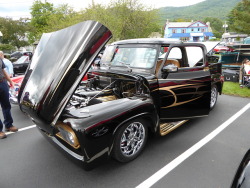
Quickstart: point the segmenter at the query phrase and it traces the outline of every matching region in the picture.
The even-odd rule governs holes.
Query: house
[[[210,23],[209,22],[206,24],[200,21],[190,22],[170,22],[167,20],[164,30],[164,38],[171,38],[178,39],[183,41],[196,42],[208,41],[209,40],[214,36],[210,27]]]
[[[242,34],[230,32],[228,33],[224,33],[222,36],[222,42],[224,42],[228,44],[239,43],[243,43],[243,40],[247,37],[249,36],[246,34]]]

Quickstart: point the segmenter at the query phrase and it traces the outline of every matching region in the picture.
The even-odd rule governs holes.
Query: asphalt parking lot
[[[121,164],[113,160],[108,161],[107,163],[91,171],[85,171],[60,152],[46,140],[40,134],[31,121],[23,114],[19,110],[18,106],[13,106],[12,111],[13,116],[16,126],[20,128],[19,132],[13,134],[9,134],[7,139],[0,140],[0,167],[1,171],[0,180],[0,187],[5,188],[9,187],[14,188],[40,188],[51,187],[55,188],[74,187],[88,187],[92,188],[113,187],[131,188],[132,187],[149,187],[149,184],[156,188],[168,187],[175,188],[209,188],[213,187],[224,188],[230,187],[233,178],[236,170],[241,160],[246,152],[250,147],[250,126],[249,122],[250,112],[250,99],[230,96],[225,95],[221,95],[215,108],[208,117],[195,119],[188,122],[171,133],[163,137],[150,137],[143,153],[135,160],[126,164]],[[0,116],[2,120],[2,112]]]

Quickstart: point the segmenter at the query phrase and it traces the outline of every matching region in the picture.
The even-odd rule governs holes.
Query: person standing
[[[245,58],[242,63],[241,67],[240,68],[239,83],[241,88],[246,85],[248,85],[249,82],[250,84],[250,60],[247,58]]]
[[[9,83],[12,88],[14,85],[8,74],[4,69],[5,69],[5,65],[1,57],[0,59],[0,104],[2,109],[3,117],[4,117],[5,131],[15,132],[19,131],[17,130],[19,129],[14,126],[13,125],[13,119],[11,113],[11,105],[9,99],[9,87],[7,83],[7,80]],[[2,139],[7,137],[5,133],[3,131],[3,124],[0,118],[0,139]]]
[[[14,74],[13,70],[13,66],[12,62],[7,59],[4,57],[4,54],[1,50],[0,52],[0,57],[3,61],[6,67],[5,69],[8,74],[10,78],[12,78]]]

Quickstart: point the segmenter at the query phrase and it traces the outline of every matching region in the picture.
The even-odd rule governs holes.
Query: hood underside
[[[19,95],[19,103],[21,110],[30,116],[37,125],[53,124],[57,120],[70,97],[78,85],[81,80],[87,72],[93,61],[100,51],[113,35],[108,28],[97,22],[93,21],[86,21],[64,29],[52,33],[44,34],[41,39],[34,54],[32,62],[25,76]]]

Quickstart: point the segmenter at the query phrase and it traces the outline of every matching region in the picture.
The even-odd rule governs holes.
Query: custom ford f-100
[[[216,103],[218,94],[221,94],[223,82],[221,75],[221,64],[213,60],[214,56],[207,56],[207,47],[201,43],[183,43],[161,38],[131,39],[116,42],[106,45],[112,35],[106,27],[96,21],[87,21],[52,33],[44,34],[38,45],[21,86],[18,98],[20,109],[30,117],[44,136],[83,164],[86,169],[92,168],[107,159],[111,156],[121,162],[128,162],[136,158],[142,151],[147,141],[149,132],[161,136],[165,135],[192,118],[207,116]],[[95,59],[105,46],[104,52],[98,66],[92,66]],[[87,75],[87,80],[81,78]]]

